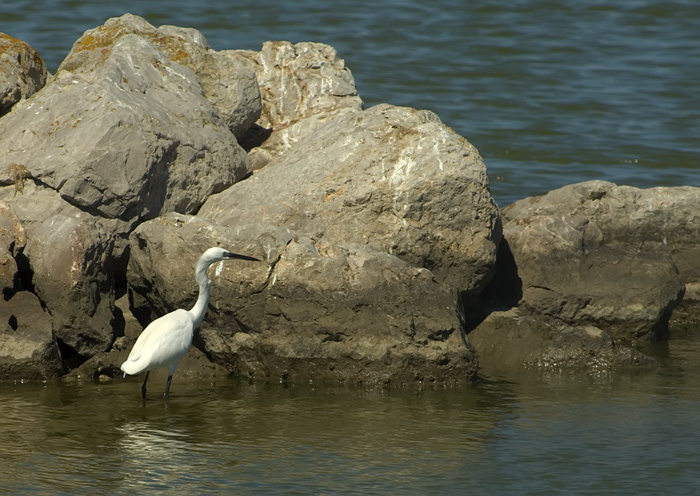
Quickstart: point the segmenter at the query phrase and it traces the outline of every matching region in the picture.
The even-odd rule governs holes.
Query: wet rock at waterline
[[[376,383],[407,383],[419,378],[444,383],[463,383],[476,373],[476,362],[473,353],[464,346],[456,310],[456,291],[448,285],[438,283],[430,271],[412,266],[392,255],[353,243],[332,245],[322,240],[315,241],[282,227],[263,223],[224,228],[198,217],[186,217],[173,214],[142,224],[132,235],[132,255],[129,276],[136,310],[155,308],[161,314],[177,306],[190,307],[196,297],[196,289],[192,281],[193,263],[200,251],[222,239],[231,250],[259,257],[263,262],[236,262],[209,269],[213,284],[209,310],[200,332],[200,344],[207,355],[237,374],[255,378],[296,382],[319,381]],[[190,261],[175,266],[168,256]]]
[[[480,370],[485,373],[495,375],[511,373],[524,367],[544,371],[580,370],[592,373],[603,373],[622,368],[648,368],[656,366],[656,361],[635,349],[620,343],[607,332],[595,326],[572,326],[559,319],[546,315],[532,313],[515,308],[504,311],[495,311],[489,314],[478,327],[469,334],[469,340],[479,354]]]
[[[217,376],[222,370],[249,377],[297,382],[312,380],[402,384],[412,382],[463,383],[475,374],[478,360],[461,335],[468,330],[485,368],[494,363],[583,369],[649,365],[647,359],[627,345],[664,338],[669,316],[686,289],[686,303],[697,294],[697,188],[637,189],[596,182],[575,185],[514,204],[499,212],[490,195],[485,166],[475,148],[426,111],[383,105],[364,110],[350,71],[332,47],[316,43],[267,42],[260,51],[213,51],[198,30],[171,26],[156,28],[137,16],[125,15],[87,32],[76,43],[55,77],[33,95],[25,92],[0,121],[0,331],[12,355],[3,377],[47,377],[70,371],[69,378],[116,378],[117,367],[141,328],[129,315],[132,309],[143,325],[175,307],[191,308],[196,296],[192,265],[206,248],[217,244],[264,259],[261,263],[237,262],[209,270],[214,283],[209,311],[192,351],[194,376]],[[698,306],[682,304],[683,318],[698,319]],[[115,304],[115,296],[129,289],[131,308]]]
[[[33,294],[27,291],[18,291],[8,301],[0,297],[0,380],[11,379],[44,379],[55,378],[61,375],[64,370],[58,345],[52,331],[52,323],[50,315],[44,311],[38,298]]]
[[[585,222],[582,233],[583,251],[594,253],[599,245],[609,253],[617,252],[616,256],[607,256],[609,273],[599,274],[610,284],[620,287],[608,286],[612,298],[621,293],[639,295],[638,303],[642,306],[652,305],[653,309],[645,308],[639,310],[640,315],[657,313],[661,315],[673,309],[678,301],[678,278],[685,287],[685,294],[673,317],[691,321],[700,319],[700,223],[700,188],[687,186],[670,188],[664,187],[642,189],[600,181],[588,181],[554,190],[542,196],[523,199],[504,208],[502,212],[507,229],[512,229],[516,237],[520,236],[521,227],[534,223],[545,224],[568,222]],[[623,268],[630,269],[630,277],[626,278]],[[647,301],[642,295],[647,290],[651,296]],[[635,268],[638,255],[641,267]],[[656,296],[658,304],[651,303]],[[677,267],[677,273],[670,265]],[[649,337],[659,337],[652,333]]]
[[[691,260],[698,255],[700,236],[694,227],[700,219],[700,189],[688,187],[639,189],[600,181],[591,181],[563,187],[540,197],[526,198],[502,209],[504,238],[500,248],[497,274],[481,298],[472,316],[470,339],[479,353],[481,363],[487,368],[515,368],[523,366],[554,367],[582,366],[586,368],[648,366],[653,362],[631,348],[669,337],[669,319],[697,321],[700,315],[695,305],[682,303],[688,287],[697,284],[697,271]]]

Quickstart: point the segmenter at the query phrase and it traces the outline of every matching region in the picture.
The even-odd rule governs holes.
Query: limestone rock
[[[16,186],[17,180],[9,171],[21,167],[27,180],[58,192],[65,201],[94,216],[110,220],[113,232],[117,235],[116,257],[122,256],[128,234],[138,222],[168,211],[192,212],[197,210],[209,195],[222,190],[248,174],[247,157],[212,104],[205,96],[199,79],[191,69],[173,59],[175,47],[184,47],[181,58],[188,59],[185,49],[191,45],[183,37],[161,34],[140,18],[125,16],[86,33],[75,45],[52,82],[30,100],[17,104],[14,111],[0,120],[0,185]],[[149,31],[149,36],[140,33],[139,29]]]
[[[387,383],[404,383],[420,380],[447,382],[464,382],[474,375],[476,368],[475,356],[463,345],[456,308],[456,291],[448,285],[439,284],[428,270],[411,266],[394,256],[352,243],[332,245],[296,234],[285,228],[262,222],[233,227],[210,223],[200,218],[168,215],[141,225],[133,234],[129,278],[135,308],[157,308],[160,315],[178,306],[190,308],[197,296],[193,279],[193,265],[200,253],[217,242],[235,251],[259,257],[267,262],[228,262],[210,270],[209,276],[214,280],[209,310],[198,339],[206,354],[235,373],[252,377],[295,382],[317,381]],[[190,260],[187,264],[172,261],[175,256],[177,260]]]
[[[681,281],[687,286],[681,311],[683,320],[700,321],[700,269],[697,262],[700,257],[700,232],[697,228],[700,223],[700,188],[687,186],[670,188],[664,187],[641,189],[628,186],[620,186],[604,181],[590,181],[571,185],[552,191],[543,196],[524,199],[505,207],[502,212],[507,224],[526,224],[528,219],[537,217],[553,219],[564,214],[588,219],[598,232],[599,243],[626,251],[640,251],[653,258],[657,253],[660,265],[669,258],[677,267]]]
[[[5,114],[19,101],[30,97],[46,84],[48,72],[43,61],[37,52],[29,45],[4,33],[0,33],[0,116]]]
[[[259,222],[286,227],[298,234],[332,245],[352,243],[396,256],[410,265],[429,269],[438,281],[470,294],[478,294],[492,274],[501,233],[498,210],[489,193],[486,169],[476,149],[467,141],[442,124],[437,116],[430,112],[383,105],[364,111],[342,111],[325,117],[322,124],[278,158],[246,180],[209,199],[197,215],[224,226],[237,226],[255,219]]]
[[[89,74],[102,65],[121,37],[132,34],[146,41],[168,60],[167,64],[159,67],[156,60],[156,69],[161,71],[175,64],[185,66],[193,72],[204,95],[234,135],[239,136],[260,116],[262,105],[255,73],[249,61],[234,51],[213,51],[203,34],[195,29],[167,25],[156,28],[139,16],[126,14],[120,17],[110,19],[103,25],[88,31],[75,43],[71,52],[58,69],[76,73]],[[189,95],[182,94],[183,101],[189,101]]]
[[[671,313],[683,296],[684,287],[674,263],[668,256],[603,244],[604,235],[595,223],[580,215],[570,215],[565,207],[556,214],[521,218],[504,224],[504,235],[512,252],[522,286],[522,299],[519,306],[533,313],[557,317],[570,325],[601,327],[623,343],[634,344],[666,337]]]
[[[26,291],[19,291],[8,301],[0,297],[0,379],[44,379],[55,378],[61,375],[63,369],[59,349],[52,332],[51,318],[42,308],[40,303],[36,296]]]
[[[261,168],[274,158],[287,151],[302,137],[314,132],[315,124],[322,125],[327,115],[343,110],[362,110],[363,104],[356,89],[353,76],[333,47],[319,43],[304,42],[295,44],[283,41],[265,42],[260,52],[238,51],[239,55],[248,59],[256,73],[263,101],[262,114],[255,127],[241,141],[249,150],[252,170]],[[297,125],[301,121],[305,124]]]

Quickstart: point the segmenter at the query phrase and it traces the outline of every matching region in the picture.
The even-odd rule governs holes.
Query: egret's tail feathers
[[[137,375],[143,371],[143,365],[135,361],[131,361],[127,360],[120,367],[123,372],[125,376],[127,375]]]

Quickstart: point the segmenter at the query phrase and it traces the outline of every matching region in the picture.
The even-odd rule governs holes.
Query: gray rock
[[[136,314],[146,308],[145,321],[178,307],[190,308],[197,296],[193,279],[193,265],[200,253],[217,242],[234,250],[262,258],[266,263],[243,262],[227,263],[209,270],[214,281],[209,310],[199,336],[199,343],[207,355],[236,374],[259,378],[295,382],[317,381],[380,383],[405,383],[421,380],[455,383],[464,382],[475,374],[476,358],[462,343],[456,307],[456,291],[450,286],[438,283],[429,270],[410,266],[393,255],[352,243],[333,245],[296,234],[285,228],[262,222],[231,227],[210,223],[201,218],[170,215],[142,224],[133,234],[129,281]],[[155,315],[149,313],[149,307],[158,309]]]
[[[600,327],[622,342],[635,344],[667,337],[669,316],[682,297],[684,288],[675,265],[668,256],[603,244],[604,235],[596,224],[581,215],[569,215],[567,207],[563,206],[558,214],[536,216],[509,221],[504,224],[504,236],[507,240],[516,264],[519,278],[522,282],[522,299],[519,306],[533,313],[557,317],[570,325]]]
[[[300,235],[332,245],[353,243],[395,256],[412,266],[428,268],[440,283],[447,284],[470,295],[478,294],[491,277],[501,233],[498,210],[489,193],[486,169],[476,149],[466,140],[441,123],[438,117],[430,112],[382,105],[363,111],[346,110],[325,116],[321,127],[317,118],[305,119],[313,129],[284,154],[248,179],[209,199],[197,214],[221,226],[236,226],[254,219],[259,222],[285,227]]]
[[[0,33],[0,116],[6,114],[19,100],[28,98],[44,86],[49,75],[45,65],[38,53],[29,45],[4,33]]]
[[[59,348],[52,332],[51,318],[42,308],[40,302],[35,295],[26,291],[20,291],[15,294],[6,302],[4,298],[0,298],[0,379],[46,379],[59,377],[63,370]]]
[[[15,258],[23,249],[26,244],[26,233],[21,223],[10,207],[7,202],[0,201],[0,291],[6,300],[19,288],[18,273],[18,268]]]
[[[326,116],[338,110],[362,110],[363,104],[356,89],[353,76],[333,47],[324,44],[307,42],[293,44],[283,41],[265,42],[260,52],[238,51],[239,55],[248,59],[256,73],[263,101],[262,113],[254,131],[244,138],[243,143],[249,150],[252,170],[261,168],[274,158],[289,150],[300,138],[313,132],[316,126],[310,124],[319,122],[321,126]],[[305,124],[297,125],[301,120]]]
[[[262,114],[258,124],[266,128],[279,129],[312,115],[323,114],[342,108],[358,110],[362,109],[362,101],[358,94],[351,71],[346,66],[333,47],[321,43],[305,42],[294,44],[284,41],[269,41],[264,43],[260,52],[238,51],[240,55],[248,58],[252,62],[258,79],[263,102]]]
[[[30,100],[17,104],[15,111],[0,120],[0,184],[13,185],[16,181],[8,171],[14,165],[24,167],[28,178],[44,187],[58,191],[64,200],[90,214],[111,220],[117,239],[115,255],[121,257],[129,233],[136,223],[168,211],[195,212],[210,193],[220,191],[248,174],[247,156],[203,92],[200,82],[191,69],[175,61],[147,36],[136,33],[139,27],[147,30],[149,25],[139,17],[125,16],[88,32],[76,42],[71,53],[61,66],[55,79]],[[187,44],[180,37],[161,35],[174,43]],[[151,27],[151,37],[159,33]]]
[[[233,51],[213,51],[203,34],[195,29],[167,25],[156,28],[140,17],[130,14],[108,19],[104,25],[88,31],[75,43],[71,51],[59,68],[58,72],[65,70],[77,74],[88,74],[98,69],[110,56],[110,52],[121,37],[133,34],[152,45],[169,62],[161,66],[155,60],[155,68],[162,72],[175,64],[189,68],[194,74],[204,96],[212,105],[223,121],[236,136],[240,136],[261,114],[261,98],[255,74],[249,61]],[[174,73],[175,79],[170,89],[176,89],[178,73]],[[180,96],[183,102],[190,98],[186,92]],[[152,65],[147,60],[145,65]]]
[[[28,238],[24,254],[29,261],[36,293],[46,307],[52,318],[54,334],[67,348],[85,358],[110,347],[114,339],[114,272],[112,267],[114,238],[95,218],[64,202],[54,194],[55,198],[53,203],[44,199],[39,204],[43,210],[42,220],[25,223]],[[22,200],[13,204],[13,210],[24,217],[29,210],[22,204],[42,199],[50,190],[41,189],[42,195],[29,190]]]
[[[697,262],[700,257],[700,232],[697,228],[700,223],[700,188],[690,186],[669,188],[664,187],[641,189],[628,186],[620,186],[604,181],[591,181],[562,187],[543,196],[524,199],[502,209],[503,217],[512,225],[516,223],[527,223],[530,217],[554,218],[563,214],[584,217],[600,232],[596,235],[607,246],[629,251],[639,251],[654,257],[657,253],[661,264],[669,257],[677,267],[680,278],[686,285],[686,291],[681,310],[683,320],[700,321],[700,268]]]

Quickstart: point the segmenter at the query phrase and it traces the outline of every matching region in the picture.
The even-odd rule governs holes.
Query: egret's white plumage
[[[195,280],[199,286],[199,297],[191,310],[178,309],[163,316],[150,323],[139,336],[126,361],[121,366],[121,370],[126,374],[133,375],[146,372],[142,388],[142,395],[145,400],[146,388],[146,382],[150,371],[167,366],[169,369],[164,398],[168,398],[172,377],[179,361],[191,345],[194,331],[202,321],[209,301],[211,282],[206,274],[209,266],[218,261],[237,259],[259,261],[256,258],[238,254],[217,247],[213,247],[205,251],[198,261],[195,267]]]

